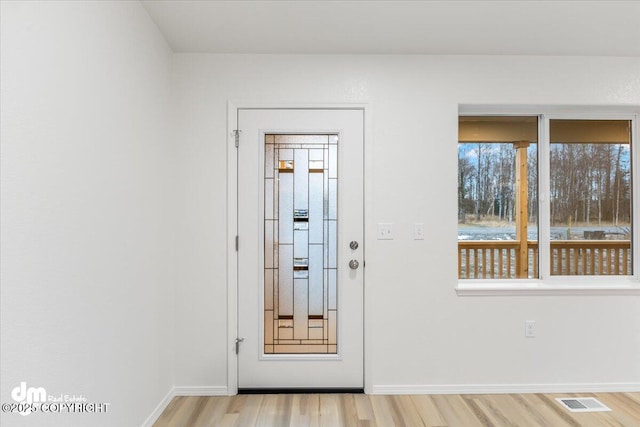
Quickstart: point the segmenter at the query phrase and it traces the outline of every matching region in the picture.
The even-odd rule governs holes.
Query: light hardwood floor
[[[640,427],[640,393],[582,393],[576,394],[426,395],[398,395],[392,396],[353,394],[297,394],[243,395],[227,397],[175,397],[153,427],[202,426],[268,426],[281,427],[326,426],[330,427],[347,426],[468,427],[481,426],[606,427],[611,426]],[[578,397],[595,397],[612,409],[612,412],[588,413],[572,413],[557,404],[554,397]]]

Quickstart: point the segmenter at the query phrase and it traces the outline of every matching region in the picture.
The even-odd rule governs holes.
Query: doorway
[[[363,163],[364,135],[364,109],[247,109],[239,108],[236,113],[239,136],[237,166],[237,199],[238,255],[237,260],[238,360],[238,390],[295,389],[363,389],[363,378],[364,214],[364,174]]]

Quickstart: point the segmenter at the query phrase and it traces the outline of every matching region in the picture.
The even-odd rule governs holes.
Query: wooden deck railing
[[[551,241],[551,275],[631,275],[631,246],[628,240],[565,240],[561,241]]]
[[[551,275],[631,275],[631,246],[629,240],[553,240],[551,244]],[[519,260],[516,255],[520,245],[520,241],[458,241],[458,278],[471,279],[496,278],[516,278]],[[538,277],[538,241],[527,241],[528,255],[528,267],[529,277]]]

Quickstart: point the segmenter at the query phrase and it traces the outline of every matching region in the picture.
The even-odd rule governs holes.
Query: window
[[[632,221],[631,190],[631,120],[555,120],[549,120],[550,129],[550,225],[551,275],[632,275],[631,225]]]
[[[472,279],[502,280],[509,279],[550,279],[571,276],[587,276],[632,277],[634,273],[633,251],[632,144],[633,117],[615,118],[539,115],[502,116],[496,115],[460,115],[459,120],[458,163],[458,276],[462,281],[473,283]]]
[[[459,278],[467,279],[489,278],[494,279],[533,278],[538,277],[537,175],[538,163],[537,149],[538,131],[538,117],[494,117],[470,116],[459,119],[458,170],[458,255]]]

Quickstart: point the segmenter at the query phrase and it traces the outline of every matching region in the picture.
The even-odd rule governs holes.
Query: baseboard
[[[175,395],[174,392],[174,388],[172,388],[156,407],[153,411],[144,422],[141,427],[152,427],[159,417],[169,404]]]
[[[142,425],[141,427],[152,427],[174,397],[179,396],[224,396],[228,395],[227,388],[226,386],[182,386],[178,387],[173,387],[155,408]]]
[[[517,393],[521,394],[530,393],[577,393],[600,392],[640,392],[640,383],[568,383],[566,384],[457,384],[411,385],[373,385],[372,390],[372,394],[384,395],[403,394],[494,394]]]
[[[228,395],[228,390],[227,386],[176,386],[173,390],[175,396],[224,396]]]

